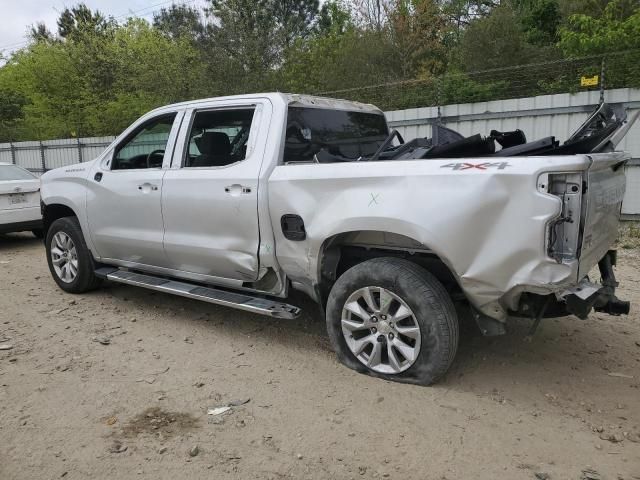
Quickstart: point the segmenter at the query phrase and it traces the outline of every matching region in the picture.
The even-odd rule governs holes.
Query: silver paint
[[[507,168],[441,168],[453,163],[484,164],[487,159],[420,160],[281,165],[287,107],[290,102],[309,106],[380,112],[375,106],[298,95],[260,94],[185,102],[156,109],[135,122],[94,162],[82,165],[86,172],[51,171],[42,176],[42,197],[46,204],[65,204],[77,214],[88,245],[96,260],[121,265],[133,265],[142,270],[174,272],[181,278],[197,278],[211,283],[252,287],[243,280],[258,281],[273,271],[279,280],[265,292],[285,296],[287,281],[315,297],[324,245],[336,236],[347,236],[355,244],[436,254],[450,269],[469,300],[486,315],[505,321],[508,309],[516,307],[521,292],[557,293],[576,285],[612,243],[619,212],[618,200],[623,169],[612,174],[611,166],[627,158],[621,153],[613,154],[504,158]],[[126,172],[111,172],[109,162],[115,146],[142,122],[163,113],[184,111],[185,119],[196,109],[239,105],[253,104],[265,109],[258,126],[254,153],[248,160],[225,169],[211,169],[204,173],[196,190],[179,163],[187,121],[176,132],[174,156],[166,155],[161,169],[134,172],[125,182]],[[584,220],[586,242],[580,261],[570,260],[559,263],[547,255],[548,225],[561,214],[561,200],[537,187],[540,178],[553,172],[584,174],[589,186]],[[279,223],[283,214],[299,214],[304,220],[308,238],[297,243],[284,238]],[[251,198],[235,212],[237,198],[216,192],[207,194],[205,177],[215,188],[234,183],[252,186]],[[114,177],[114,185],[94,185],[93,175],[98,172]],[[159,190],[146,193],[130,187],[146,182],[159,184]],[[209,215],[207,208],[220,210],[204,224],[198,224]],[[153,206],[143,207],[142,194],[148,203],[154,194]],[[160,222],[165,211],[171,226]],[[169,178],[177,182],[164,189]]]

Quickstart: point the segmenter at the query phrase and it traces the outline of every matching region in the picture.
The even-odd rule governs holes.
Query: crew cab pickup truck
[[[529,142],[521,130],[465,137],[443,126],[434,124],[432,137],[405,142],[397,131],[390,132],[382,112],[372,105],[318,97],[273,93],[216,98],[182,103],[156,109],[136,121],[95,160],[51,171],[42,176],[41,193],[48,263],[54,280],[65,292],[80,293],[97,287],[106,279],[292,321],[301,311],[286,302],[291,289],[303,291],[319,304],[326,320],[329,337],[340,361],[359,372],[402,382],[432,384],[444,375],[456,355],[460,316],[473,317],[484,335],[501,335],[510,316],[527,316],[537,324],[542,318],[574,314],[584,318],[594,309],[616,315],[629,313],[629,304],[615,297],[615,240],[625,186],[624,165],[628,156],[614,149],[632,122],[621,107],[602,104],[564,144],[552,137]],[[598,265],[601,281],[592,276]]]

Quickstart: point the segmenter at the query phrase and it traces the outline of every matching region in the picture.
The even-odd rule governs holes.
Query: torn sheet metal
[[[579,284],[565,290],[556,293],[556,297],[559,299],[563,299],[570,295],[574,295],[582,300],[586,300],[596,293],[602,288],[602,284],[596,284],[591,282],[585,278]]]

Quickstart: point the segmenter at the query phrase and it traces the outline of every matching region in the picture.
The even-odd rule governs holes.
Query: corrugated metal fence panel
[[[82,149],[82,153],[83,161],[88,161],[93,159],[97,157],[115,140],[116,136],[106,136],[104,137],[90,137],[81,139]]]
[[[19,148],[15,146],[14,155],[16,164],[28,169],[36,171],[40,171],[43,169],[42,162],[42,157],[40,147],[40,142],[32,141],[28,142],[20,142]]]
[[[63,139],[49,140],[40,142],[36,141],[11,143],[0,143],[0,162],[14,163],[30,170],[36,174],[40,174],[47,170],[57,168],[91,160],[99,156],[116,137],[111,136],[91,137],[76,139]]]
[[[80,162],[80,155],[77,140],[69,139],[59,139],[55,140],[42,141],[45,160],[46,169],[52,169],[61,167]]]
[[[12,154],[10,150],[11,149],[8,149],[4,150],[0,149],[0,162],[5,163],[12,163]]]
[[[639,164],[628,166],[626,170],[627,180],[626,192],[622,208],[622,213],[626,215],[636,215],[640,214],[640,209],[637,207],[640,206],[640,162]]]
[[[596,91],[559,94],[526,98],[441,106],[440,117],[444,125],[466,136],[476,134],[489,135],[491,130],[508,131],[520,129],[526,134],[528,140],[534,140],[553,135],[562,142],[566,140],[583,122],[599,102],[600,93]],[[623,213],[630,215],[640,215],[640,157],[640,120],[635,124],[617,148],[629,152],[634,159],[627,168],[627,192],[623,205]],[[387,118],[391,127],[398,129],[406,140],[418,137],[431,137],[431,125],[438,119],[438,109],[434,108],[420,108],[386,112]],[[605,92],[605,100],[609,103],[624,103],[627,107],[629,116],[640,109],[640,89],[614,89]]]

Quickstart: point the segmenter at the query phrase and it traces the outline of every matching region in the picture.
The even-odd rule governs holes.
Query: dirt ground
[[[588,321],[571,318],[544,321],[534,337],[527,339],[530,321],[513,321],[508,335],[494,339],[463,335],[456,361],[444,381],[431,388],[390,383],[360,375],[339,365],[330,350],[323,323],[307,312],[299,321],[277,320],[127,286],[107,285],[95,292],[76,297],[61,292],[49,276],[42,243],[26,234],[0,236],[0,344],[13,348],[0,351],[0,479],[100,479],[105,478],[196,479],[352,479],[384,478],[407,479],[640,479],[640,277],[640,249],[622,247],[619,256],[620,297],[633,301],[633,314],[627,317],[592,315]],[[207,415],[207,409],[237,403],[225,415]],[[296,301],[312,313],[314,305],[299,296]]]

